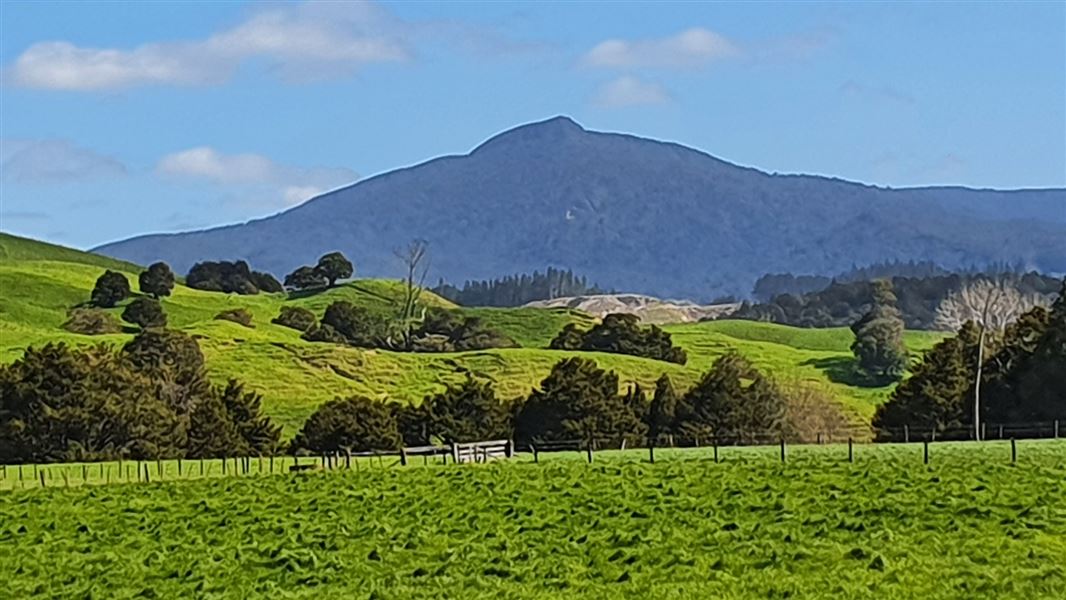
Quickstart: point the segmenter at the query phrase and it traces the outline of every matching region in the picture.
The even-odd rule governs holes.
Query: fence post
[[[401,466],[406,466],[407,464],[407,456],[405,448],[401,447],[400,450],[400,460]]]
[[[458,444],[453,442],[451,445],[451,450],[453,461],[453,463],[458,464],[460,460],[459,453]]]
[[[82,469],[83,481],[86,482],[88,481],[88,466],[85,464],[83,464]]]
[[[848,439],[848,459],[849,463],[853,461],[854,456],[853,451],[853,440],[850,436]]]
[[[713,450],[714,462],[717,463],[719,462],[719,448],[718,446],[717,435],[712,436]]]
[[[1054,438],[1057,439],[1059,438],[1059,421],[1057,418],[1054,422]]]
[[[1016,440],[1012,437],[1010,441],[1011,443],[1011,459],[1012,465],[1016,463],[1017,459]]]
[[[987,439],[987,423],[982,421],[981,426],[981,433],[980,440],[977,441],[986,441]]]
[[[345,458],[346,462],[345,468],[348,470],[352,469],[351,468],[351,450],[346,448],[345,452],[346,452]]]
[[[999,432],[999,439],[1003,440],[1004,436],[1004,427],[1001,423],[998,428]]]
[[[909,437],[910,439],[909,432],[909,425],[905,424],[904,425],[904,441],[905,443],[909,443]]]
[[[182,475],[182,459],[179,457],[177,460],[177,465],[178,475],[179,479]]]
[[[649,452],[649,460],[650,464],[655,462],[654,455],[654,443],[650,443],[648,448]]]
[[[534,463],[539,463],[539,454],[537,448],[534,444],[531,443],[530,446],[533,453]]]
[[[507,458],[514,458],[515,452],[515,446],[513,440],[509,439],[507,442],[506,452]]]
[[[222,461],[222,474],[226,476],[227,470],[227,458],[223,456]]]
[[[780,440],[780,457],[782,463],[786,462],[786,450],[785,441],[783,437]]]
[[[45,478],[45,474],[44,470],[40,470],[38,471],[42,489],[43,488],[46,487]]]
[[[926,466],[929,462],[929,444],[928,440],[923,440],[923,461]]]
[[[592,444],[591,440],[590,440],[587,445],[587,459],[590,464],[593,462],[593,453]]]
[[[816,444],[821,446],[822,442],[822,433],[818,431],[816,438]]]
[[[269,457],[269,470],[272,475],[274,471],[274,456],[273,451],[272,453]]]

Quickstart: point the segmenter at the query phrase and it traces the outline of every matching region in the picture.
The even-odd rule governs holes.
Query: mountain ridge
[[[197,260],[242,258],[279,276],[329,250],[345,250],[366,275],[387,276],[399,272],[391,251],[413,238],[427,238],[433,253],[434,277],[460,281],[549,266],[577,269],[605,285],[632,292],[703,299],[722,292],[747,294],[755,277],[772,270],[825,274],[856,263],[927,258],[950,268],[1006,260],[1052,272],[1066,271],[1066,189],[985,190],[955,186],[888,188],[819,175],[779,174],[735,164],[681,144],[625,134],[588,131],[567,117],[555,117],[506,130],[485,140],[468,153],[444,156],[370,177],[316,197],[299,206],[260,219],[199,231],[141,236],[100,246],[95,251],[140,263],[166,260],[181,272]]]

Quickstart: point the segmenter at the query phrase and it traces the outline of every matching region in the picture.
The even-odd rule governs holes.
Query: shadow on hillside
[[[335,288],[323,287],[318,288],[314,288],[298,290],[293,290],[288,292],[287,299],[292,300],[306,298],[318,295]]]
[[[824,372],[830,381],[855,387],[870,388],[884,387],[885,383],[874,380],[858,369],[855,359],[844,357],[832,357],[830,358],[810,359],[803,362],[802,366],[812,366]]]

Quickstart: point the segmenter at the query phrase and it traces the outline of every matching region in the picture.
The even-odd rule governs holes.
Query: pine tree
[[[764,435],[779,435],[784,429],[786,402],[784,396],[773,383],[751,365],[749,361],[736,352],[731,352],[717,359],[710,370],[681,399],[676,410],[676,429],[688,439],[708,439],[713,436],[723,443],[749,443],[757,441]]]
[[[902,338],[904,325],[901,314],[896,306],[896,298],[892,290],[891,282],[884,280],[873,281],[873,303],[871,309],[850,327],[856,337],[851,347],[857,359],[859,368],[876,383],[882,384],[901,379],[908,366],[908,354]]]
[[[668,375],[664,373],[657,381],[654,394],[649,408],[647,421],[649,444],[654,445],[662,435],[669,435],[673,433],[678,401],[678,395]]]

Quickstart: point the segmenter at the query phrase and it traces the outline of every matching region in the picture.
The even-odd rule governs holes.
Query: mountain
[[[587,131],[568,118],[558,117],[502,132],[465,155],[443,157],[373,177],[320,196],[283,213],[241,224],[185,233],[147,235],[101,246],[97,252],[143,264],[163,259],[182,273],[198,260],[240,258],[280,276],[332,249],[345,252],[365,276],[397,276],[402,268],[392,252],[416,237],[430,242],[432,266],[430,280],[485,279],[552,266],[575,269],[607,289],[704,300],[723,293],[748,294],[756,277],[767,272],[832,274],[854,266],[888,260],[929,260],[951,269],[999,261],[1017,261],[1047,272],[1066,272],[1066,189],[1001,191],[952,188],[890,189],[817,176],[772,174],[726,162],[685,146],[620,134]]]

